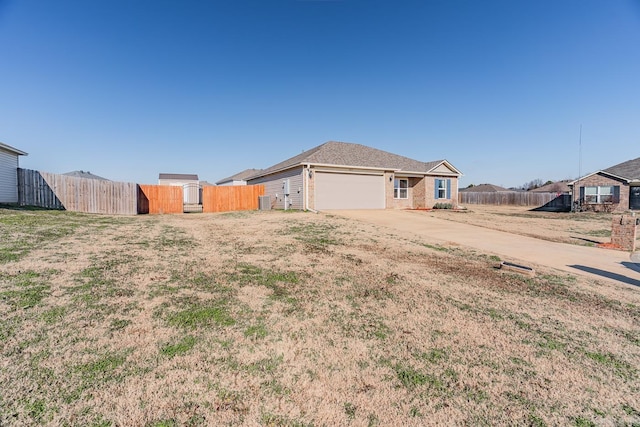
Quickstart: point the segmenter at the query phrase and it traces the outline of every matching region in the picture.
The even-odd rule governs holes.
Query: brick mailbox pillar
[[[615,215],[613,218],[612,223],[611,244],[623,250],[632,252],[635,250],[637,233],[638,222],[640,222],[640,218],[636,217],[634,213],[633,215]]]

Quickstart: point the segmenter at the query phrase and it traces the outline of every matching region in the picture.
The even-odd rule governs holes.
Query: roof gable
[[[458,175],[461,173],[444,160],[429,162],[423,162],[359,144],[333,141],[329,141],[259,172],[254,178],[305,164],[320,165],[342,166],[379,169],[408,172],[433,173],[434,168],[436,169],[446,163],[445,169],[449,174],[454,173]]]

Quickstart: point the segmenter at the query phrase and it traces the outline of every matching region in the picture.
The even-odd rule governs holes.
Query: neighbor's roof
[[[581,177],[569,183],[571,187],[577,182],[597,174],[604,174],[619,180],[630,182],[635,181],[640,181],[640,158],[636,158],[613,166],[606,169],[600,170]]]
[[[84,171],[80,170],[78,171],[74,171],[65,173],[62,175],[89,179],[93,179],[110,181],[108,179],[98,176],[89,172],[90,171]]]
[[[333,141],[329,141],[261,171],[254,175],[251,179],[263,176],[293,167],[305,164],[372,168],[398,171],[427,173],[444,162],[458,174],[462,174],[445,160],[423,162],[359,144]]]
[[[640,180],[640,157],[638,158],[621,163],[603,170],[603,172],[610,174],[630,180]]]
[[[178,180],[198,180],[198,175],[196,174],[176,174],[164,173],[160,173],[159,175],[159,179]]]
[[[462,189],[458,190],[461,192],[507,192],[514,191],[496,185],[488,184],[481,184],[479,185]]]
[[[567,181],[560,181],[544,185],[535,189],[530,190],[530,192],[534,192],[538,193],[547,192],[557,193],[558,192],[563,193],[569,192],[570,188]]]
[[[261,171],[261,169],[247,169],[243,171],[229,177],[224,178],[218,181],[216,181],[216,185],[219,185],[226,182],[234,181],[238,181],[245,180],[250,177],[255,175]]]
[[[29,154],[25,152],[17,149],[1,142],[0,143],[0,149],[11,152],[18,155],[27,155]]]

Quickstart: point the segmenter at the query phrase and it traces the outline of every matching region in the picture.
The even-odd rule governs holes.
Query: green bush
[[[433,209],[453,209],[453,205],[450,203],[436,203],[433,207]]]

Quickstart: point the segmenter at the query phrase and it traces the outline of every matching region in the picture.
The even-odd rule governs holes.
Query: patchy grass
[[[282,212],[244,212],[239,214],[120,217],[80,215],[64,212],[0,210],[0,360],[0,425],[90,425],[95,426],[268,425],[272,426],[461,424],[466,425],[632,425],[640,423],[637,389],[640,360],[640,291],[632,287],[616,286],[537,268],[538,276],[529,278],[496,270],[497,257],[424,239],[404,239],[386,230],[332,216]],[[575,217],[576,229],[605,230],[605,222],[595,215],[591,222]],[[503,216],[502,222],[537,219]]]

